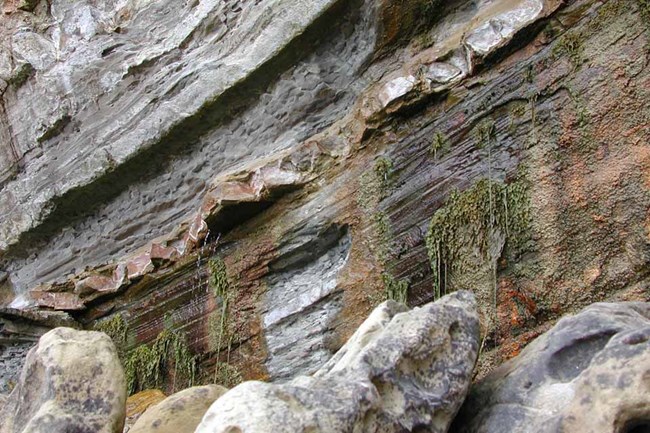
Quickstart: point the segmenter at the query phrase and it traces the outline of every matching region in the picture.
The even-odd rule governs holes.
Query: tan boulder
[[[227,389],[218,385],[209,385],[189,388],[172,395],[161,402],[147,409],[129,431],[129,433],[193,433],[208,409]]]
[[[126,404],[126,417],[124,433],[128,432],[140,417],[148,408],[161,402],[167,397],[161,390],[155,389],[149,389],[137,393],[129,397],[128,398]]]
[[[112,340],[105,334],[98,332],[80,331],[69,328],[57,328],[42,335],[38,344],[28,354],[18,383],[0,410],[0,433],[42,433],[67,432],[122,433],[125,415],[126,387],[124,373]]]

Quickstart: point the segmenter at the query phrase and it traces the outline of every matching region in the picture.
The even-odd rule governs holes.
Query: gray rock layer
[[[555,327],[532,343],[517,357],[498,368],[472,389],[451,431],[460,433],[491,433],[614,432],[647,431],[650,418],[650,305],[645,303],[598,303],[587,308],[577,315],[560,320]]]
[[[464,398],[468,388],[477,354],[479,334],[478,318],[474,297],[470,292],[458,292],[411,311],[401,304],[389,300],[377,307],[339,352],[312,377],[301,376],[286,384],[272,384],[254,381],[246,382],[233,389],[212,404],[195,433],[256,432],[400,432],[404,431],[445,432]]]
[[[19,382],[0,411],[0,433],[50,433],[55,432],[122,433],[125,416],[126,385],[123,371],[114,345],[108,336],[98,332],[78,331],[68,328],[57,328],[42,336],[37,346],[29,352]]]
[[[53,0],[50,14],[31,19],[44,21],[50,30],[40,35],[34,22],[9,37],[20,38],[21,44],[13,44],[14,63],[28,59],[36,70],[20,88],[10,87],[4,96],[7,128],[13,132],[14,145],[24,169],[8,180],[0,179],[0,252],[27,249],[29,254],[9,252],[7,263],[0,265],[10,272],[12,284],[20,292],[44,281],[52,281],[79,270],[124,256],[159,236],[167,234],[197,209],[212,177],[297,144],[341,118],[367,83],[357,73],[374,48],[373,14],[365,9],[359,20],[346,14],[331,24],[336,27],[321,46],[299,50],[303,34],[319,30],[319,20],[337,1],[241,0],[188,2],[94,1],[72,2]],[[6,140],[0,144],[0,161],[12,161]],[[47,236],[53,236],[52,242],[40,242]],[[20,236],[36,229],[35,236]],[[25,239],[42,243],[37,248]],[[235,117],[228,110],[240,109]],[[81,220],[72,216],[86,214]]]
[[[28,342],[26,343],[20,343],[0,344],[0,393],[6,393],[10,392],[18,381],[25,359],[29,350],[34,345]]]

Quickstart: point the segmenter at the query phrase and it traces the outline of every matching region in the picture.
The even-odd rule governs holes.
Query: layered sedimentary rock
[[[3,22],[5,70],[0,134],[12,139],[1,141],[0,234],[2,299],[19,296],[15,304],[68,311],[85,326],[109,330],[128,369],[151,360],[170,375],[165,383],[131,374],[133,391],[142,386],[171,388],[216,379],[230,385],[244,379],[288,380],[293,373],[313,373],[337,351],[373,307],[387,297],[418,305],[459,288],[476,292],[485,335],[480,375],[511,356],[563,314],[598,300],[646,300],[650,257],[648,175],[649,171],[648,50],[649,12],[645,1],[414,1],[329,1],[187,2],[37,2],[30,13],[7,1]],[[167,362],[172,341],[184,362]],[[184,383],[172,383],[178,369]]]
[[[29,350],[35,345],[40,337],[55,327],[61,326],[74,327],[80,326],[67,313],[59,312],[19,310],[8,308],[0,308],[0,394],[11,392],[14,386],[19,382],[20,374]]]
[[[466,432],[527,432],[634,432],[647,430],[650,413],[648,400],[650,359],[650,305],[646,303],[624,303],[614,304],[600,303],[589,307],[575,316],[564,318],[553,328],[530,344],[520,355],[501,366],[473,387],[455,423],[456,427],[451,431]]]
[[[378,306],[335,356],[312,376],[299,376],[285,384],[270,384],[256,381],[246,382],[230,390],[212,405],[197,428],[196,433],[213,433],[243,431],[251,433],[273,431],[287,433],[303,431],[324,432],[366,431],[385,432],[420,431],[445,432],[464,398],[470,383],[479,347],[479,324],[475,300],[471,293],[462,291],[444,297],[438,301],[410,311],[403,305],[390,300]]]

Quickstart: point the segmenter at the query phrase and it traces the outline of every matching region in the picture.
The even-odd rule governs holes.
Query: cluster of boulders
[[[11,395],[0,398],[0,433],[149,433],[438,432],[478,433],[517,432],[641,432],[650,428],[650,305],[642,303],[595,304],[576,315],[561,319],[554,328],[529,345],[519,356],[502,365],[475,385],[471,384],[479,349],[479,319],[473,294],[461,291],[446,296],[437,301],[412,310],[391,300],[379,305],[348,341],[321,369],[311,376],[300,376],[284,384],[247,381],[229,390],[215,384],[190,388],[167,397],[157,391],[147,391],[131,398],[128,419],[125,377],[114,345],[106,334],[60,327],[46,333],[28,355],[19,380]]]

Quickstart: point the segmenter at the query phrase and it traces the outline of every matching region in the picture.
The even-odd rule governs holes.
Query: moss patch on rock
[[[243,381],[242,375],[238,368],[233,365],[226,362],[217,362],[215,366],[215,371],[214,375],[213,382],[228,388],[231,388],[237,385]]]
[[[381,156],[375,161],[371,169],[362,174],[360,181],[359,195],[357,201],[362,208],[367,210],[376,206],[376,204],[388,194],[392,185],[393,163],[389,158]]]
[[[406,279],[397,280],[393,275],[387,272],[382,273],[382,280],[384,284],[385,292],[385,299],[388,300],[394,300],[394,301],[406,304],[407,302],[407,298],[409,285],[409,281]]]
[[[112,339],[117,349],[120,360],[124,363],[128,336],[128,325],[122,314],[117,314],[112,317],[98,322],[93,326],[93,330],[105,333]]]
[[[177,332],[163,330],[151,345],[141,345],[130,352],[125,362],[125,371],[127,382],[127,388],[130,394],[147,389],[162,388],[168,376],[173,378],[171,387],[173,391],[186,388],[194,385],[196,376],[196,356],[192,354],[184,338]]]
[[[208,329],[210,350],[216,353],[217,360],[212,382],[228,387],[232,387],[241,381],[241,375],[234,365],[230,365],[230,355],[236,335],[231,322],[231,313],[236,295],[235,286],[228,277],[225,262],[220,257],[215,257],[209,260],[208,265],[210,272],[209,285],[219,306],[210,316],[208,320]],[[226,359],[224,363],[218,359],[223,350],[226,350]]]
[[[564,57],[568,59],[572,65],[574,70],[578,68],[583,61],[583,57],[584,47],[581,35],[578,33],[567,33],[561,38],[559,42],[554,48],[553,53],[556,58],[560,58]]]
[[[438,131],[434,133],[434,134],[429,150],[430,155],[435,158],[442,156],[449,151],[450,146],[450,142],[444,134]]]
[[[359,183],[360,185],[357,198],[357,203],[362,213],[370,223],[371,231],[368,239],[374,256],[378,263],[385,269],[391,255],[391,239],[392,235],[389,217],[385,211],[379,209],[379,202],[388,195],[394,183],[393,163],[388,157],[382,156],[375,160],[373,166],[362,174]],[[406,304],[409,285],[407,281],[397,281],[389,272],[383,271],[382,278],[384,292],[368,295],[369,303],[374,306],[387,299],[392,299]]]
[[[486,261],[496,259],[492,256],[497,252],[491,251],[491,240],[499,234],[505,237],[506,246],[512,251],[521,250],[530,238],[530,216],[527,184],[523,179],[506,185],[489,179],[482,179],[464,192],[452,192],[447,199],[445,206],[437,210],[431,220],[426,239],[426,244],[432,270],[434,297],[438,298],[447,293],[450,279],[456,274],[464,273],[468,260],[464,255],[468,250],[473,250]]]

